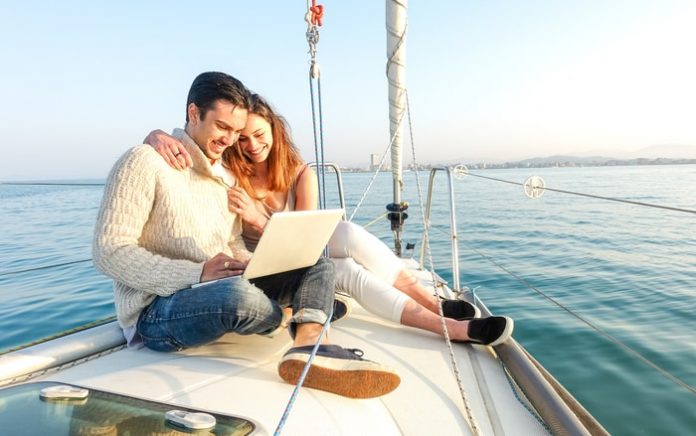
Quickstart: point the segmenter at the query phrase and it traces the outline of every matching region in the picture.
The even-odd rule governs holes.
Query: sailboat
[[[325,392],[288,385],[277,376],[277,363],[291,344],[287,336],[243,336],[229,334],[208,345],[172,353],[127,349],[120,327],[112,321],[2,355],[0,359],[0,429],[7,434],[77,434],[81,435],[198,434],[234,435],[261,434],[323,435],[330,434],[420,435],[425,434],[607,434],[600,424],[514,339],[495,347],[455,344],[439,336],[388,322],[354,304],[351,316],[332,326],[332,341],[364,350],[372,359],[392,365],[401,376],[401,385],[393,392],[377,399],[349,399]],[[405,61],[406,0],[387,0],[388,66],[391,130],[393,201],[387,206],[397,254],[402,254],[401,237],[407,206],[402,199],[401,128],[406,111]],[[440,167],[432,170],[424,220],[427,224],[433,195],[432,183],[437,173],[448,177],[453,267],[453,283],[449,285],[425,267],[428,245],[427,226],[424,232],[420,261],[404,257],[404,264],[435,294],[448,298],[469,298],[475,302],[484,315],[491,315],[485,303],[460,288],[451,168]]]

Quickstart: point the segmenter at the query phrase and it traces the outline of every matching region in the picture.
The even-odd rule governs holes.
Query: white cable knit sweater
[[[193,161],[193,168],[182,171],[172,169],[150,145],[136,146],[124,154],[115,165],[106,182],[101,208],[97,219],[93,249],[93,262],[101,272],[114,279],[114,294],[117,317],[122,328],[133,326],[142,310],[158,296],[167,296],[200,281],[204,263],[220,251],[238,259],[247,260],[250,256],[241,239],[241,222],[227,208],[227,187],[214,172],[207,158],[184,130],[176,129],[173,134],[183,142]]]

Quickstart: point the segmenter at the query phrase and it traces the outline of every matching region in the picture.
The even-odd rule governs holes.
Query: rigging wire
[[[367,196],[377,176],[381,170],[386,160],[389,151],[390,151],[397,136],[396,132],[392,137],[381,158],[380,163],[363,193],[360,199],[354,209],[348,221],[351,222]],[[405,110],[400,117],[398,125],[400,127],[403,120],[406,114]]]
[[[324,161],[325,163],[324,152],[323,120],[321,98],[321,79],[318,73],[316,79],[317,96],[315,99],[314,84],[314,80],[312,68],[310,68],[309,78],[314,137],[315,147],[315,159],[318,164],[318,173],[317,175],[320,188],[319,203],[320,209],[326,209],[326,197],[325,176]],[[318,112],[315,108],[315,100],[318,106]],[[318,134],[317,131],[317,111],[318,113]],[[317,66],[313,62],[312,66]]]
[[[317,5],[315,0],[307,0],[307,11],[305,18],[307,25],[306,38],[308,43],[310,56],[309,81],[313,130],[315,149],[315,159],[318,165],[317,181],[320,188],[319,193],[319,203],[320,209],[326,209],[326,204],[324,142],[322,102],[321,95],[321,78],[319,65],[316,61],[317,47],[319,40],[319,35],[318,26],[322,26],[322,21],[324,10],[323,5]],[[315,93],[315,81],[316,83],[316,96]]]
[[[624,199],[612,197],[600,196],[598,195],[581,193],[567,190],[557,189],[546,187],[540,188],[537,189],[551,191],[566,194],[609,201],[624,203],[641,206],[662,209],[666,210],[696,214],[696,210],[675,207],[656,204],[652,203],[642,202]],[[467,175],[471,176],[520,186],[524,186],[524,183],[521,183],[473,173],[468,172]]]
[[[465,246],[475,252],[480,256],[487,260],[525,286],[529,289],[537,293],[568,313],[616,345],[633,355],[646,364],[659,372],[668,379],[687,390],[692,394],[696,394],[696,389],[668,371],[641,354],[641,353],[627,345],[617,338],[600,328],[590,321],[578,314],[528,282],[523,278],[508,269],[489,256],[472,246],[459,239]]]
[[[583,317],[577,314],[550,296],[529,283],[524,279],[501,265],[492,258],[483,253],[479,250],[460,239],[461,243],[471,250],[487,260],[525,286],[529,289],[539,294],[597,332],[613,343],[636,357],[641,361],[652,368],[677,385],[696,395],[696,388],[690,385],[649,359],[633,348],[624,343],[620,340]],[[540,189],[565,194],[616,202],[640,206],[672,211],[696,214],[696,210],[688,209],[611,197],[602,196],[546,187]],[[524,184],[503,179],[470,173],[466,175],[519,186],[524,186]]]

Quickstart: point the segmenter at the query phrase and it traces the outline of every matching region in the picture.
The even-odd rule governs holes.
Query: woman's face
[[[244,155],[255,163],[260,163],[266,161],[273,145],[273,138],[270,124],[262,117],[256,114],[249,113],[247,122],[239,137],[238,142]]]

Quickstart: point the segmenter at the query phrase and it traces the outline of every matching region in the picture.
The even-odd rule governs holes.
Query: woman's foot
[[[467,333],[468,339],[459,342],[465,342],[477,344],[494,346],[505,342],[511,337],[514,326],[514,321],[510,318],[506,316],[490,316],[492,317],[473,319],[468,322],[468,326]]]
[[[481,311],[473,304],[464,300],[443,300],[441,302],[443,313],[445,317],[461,321],[465,320],[469,320],[480,317]]]

